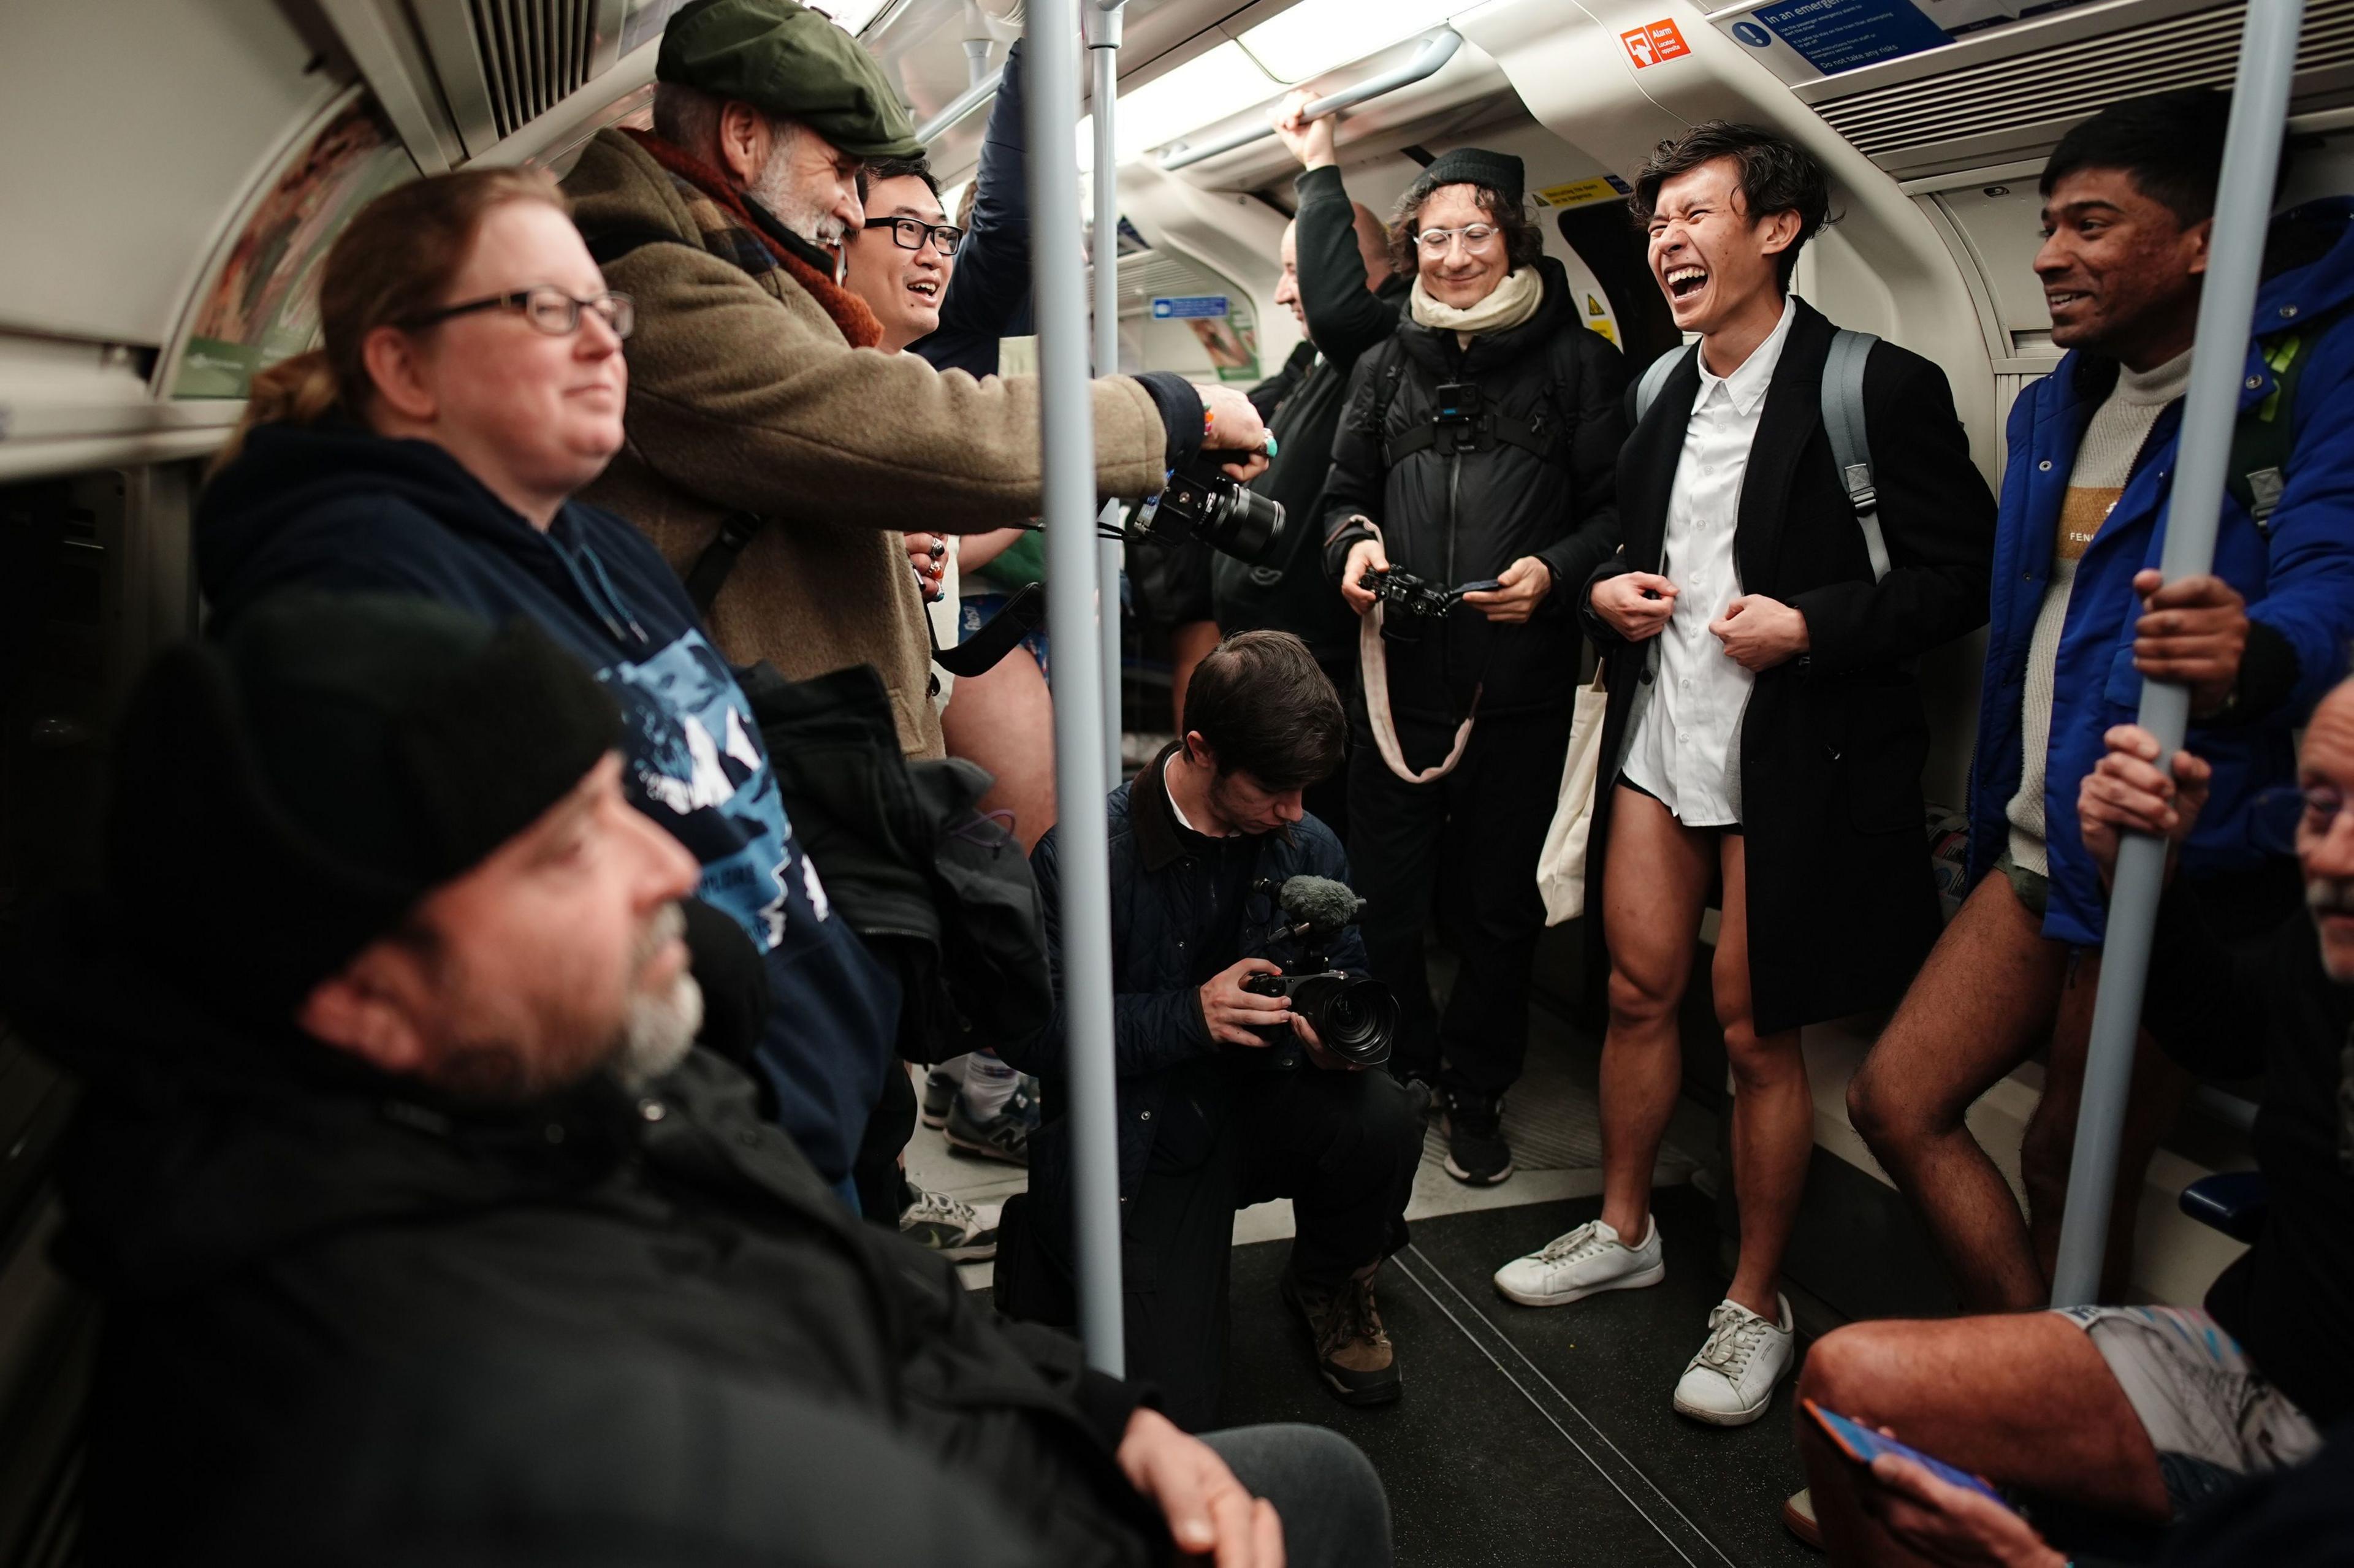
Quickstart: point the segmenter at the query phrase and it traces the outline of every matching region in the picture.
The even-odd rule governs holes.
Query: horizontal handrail
[[[1465,40],[1450,26],[1432,34],[1412,61],[1306,106],[1302,116],[1306,121],[1320,118],[1436,75],[1456,54]],[[1174,171],[1276,134],[1272,125],[1244,129],[1199,146],[1181,146],[1161,158],[1159,165],[1163,171]]]
[[[954,125],[995,95],[1002,82],[1003,72],[1001,67],[975,81],[915,132],[917,140],[928,144],[936,137]]]

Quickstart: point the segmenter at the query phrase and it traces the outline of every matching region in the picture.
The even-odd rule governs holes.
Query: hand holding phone
[[[1977,1493],[2009,1510],[2012,1505],[1982,1478],[1918,1451],[1891,1436],[1872,1430],[1808,1399],[1802,1402],[1805,1409],[1845,1457],[1867,1470],[1881,1455],[1891,1455],[1914,1463],[1944,1481]]]

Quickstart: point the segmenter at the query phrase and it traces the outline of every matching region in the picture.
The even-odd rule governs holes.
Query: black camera
[[[1280,503],[1253,491],[1221,471],[1218,455],[1204,451],[1188,465],[1171,471],[1164,490],[1142,507],[1138,522],[1144,532],[1166,536],[1180,529],[1213,548],[1253,566],[1265,564],[1277,555],[1286,529],[1286,511]]]
[[[1242,990],[1257,995],[1287,997],[1295,1014],[1305,1018],[1324,1047],[1352,1063],[1373,1067],[1389,1060],[1394,1038],[1398,1014],[1394,998],[1384,983],[1334,969],[1308,974],[1254,974],[1242,981]]]
[[[1384,633],[1394,641],[1412,641],[1420,636],[1417,620],[1442,619],[1454,609],[1467,593],[1495,590],[1502,586],[1498,579],[1477,580],[1448,588],[1434,584],[1395,567],[1385,569],[1368,569],[1359,579],[1359,587],[1373,594],[1391,609],[1384,622]]]
[[[1345,885],[1323,877],[1294,876],[1279,885],[1262,881],[1256,890],[1277,898],[1283,918],[1270,936],[1270,944],[1291,944],[1294,957],[1280,974],[1253,974],[1241,983],[1247,993],[1288,999],[1292,1012],[1306,1020],[1326,1049],[1353,1064],[1373,1067],[1390,1058],[1399,1015],[1394,995],[1381,981],[1352,975],[1331,967],[1330,950],[1363,906]],[[1266,1031],[1277,1042],[1290,1033],[1287,1025],[1280,1031]]]

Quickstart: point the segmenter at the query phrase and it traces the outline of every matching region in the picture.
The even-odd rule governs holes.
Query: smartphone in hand
[[[1886,1453],[1911,1461],[1942,1480],[1984,1496],[2009,1510],[2012,1506],[1981,1478],[1962,1470],[1819,1405],[1814,1400],[1803,1400],[1803,1406],[1843,1455],[1858,1465],[1868,1468],[1875,1457]]]

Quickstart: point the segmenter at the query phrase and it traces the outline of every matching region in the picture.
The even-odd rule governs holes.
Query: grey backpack
[[[1870,351],[1879,340],[1872,334],[1836,328],[1825,367],[1821,387],[1821,415],[1840,477],[1862,532],[1875,582],[1884,578],[1892,566],[1877,513],[1877,493],[1872,479],[1865,415],[1864,372]],[[1632,422],[1640,422],[1681,359],[1698,349],[1679,347],[1659,356],[1646,369],[1635,387]]]

